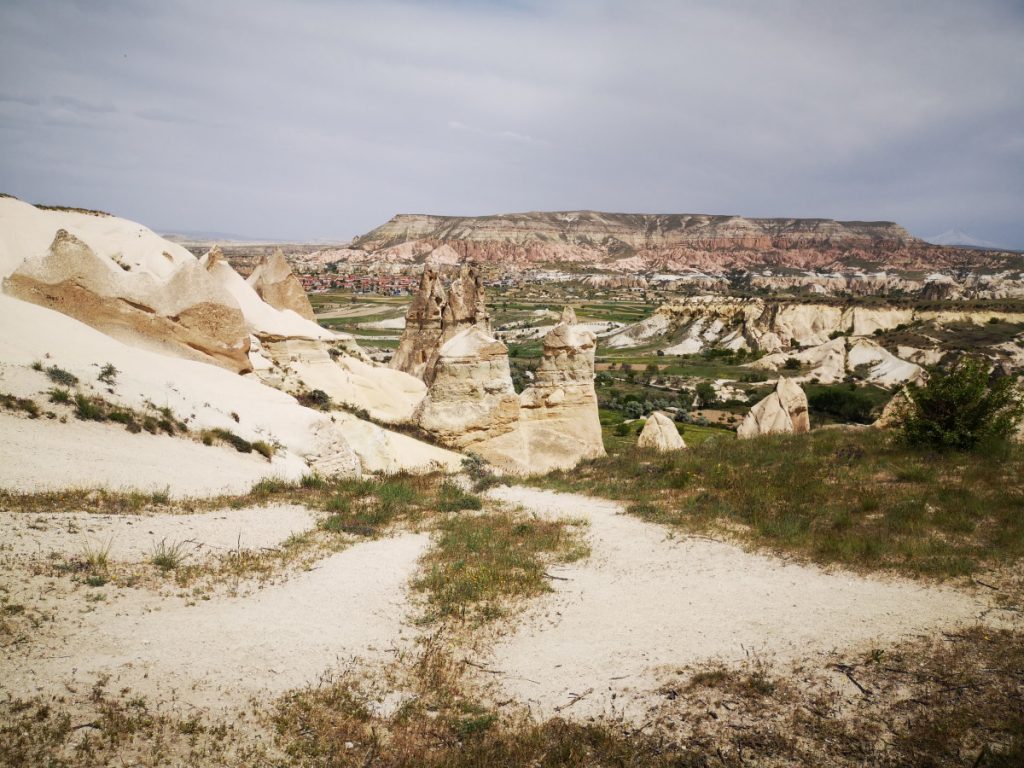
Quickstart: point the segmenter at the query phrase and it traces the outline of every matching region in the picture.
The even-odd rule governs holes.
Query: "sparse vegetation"
[[[155,544],[150,558],[150,562],[159,569],[166,572],[177,568],[184,564],[187,552],[185,542],[172,542],[168,544],[165,538]]]
[[[50,389],[48,393],[50,402],[56,404],[62,404],[66,405],[72,403],[72,398],[71,393],[67,389],[59,387],[55,387]]]
[[[50,366],[45,369],[46,376],[55,384],[66,387],[74,387],[79,383],[79,379],[73,374],[63,369],[56,366]]]
[[[992,379],[987,361],[977,357],[964,356],[947,371],[934,371],[925,386],[912,384],[907,387],[908,402],[898,415],[896,425],[907,445],[935,450],[971,450],[979,447],[1005,444],[1013,433],[1024,414],[1024,400],[1014,377],[1006,376]]]
[[[120,372],[112,363],[108,363],[102,366],[97,378],[101,382],[109,386],[114,386],[116,383],[116,378]]]
[[[625,501],[631,514],[693,532],[715,532],[824,563],[837,563],[860,569],[893,569],[911,574],[950,576],[970,573],[986,565],[1006,563],[1024,556],[1024,518],[1019,514],[1024,496],[1016,479],[1024,469],[1024,452],[1014,447],[998,462],[985,455],[954,453],[924,455],[903,447],[881,430],[846,432],[826,430],[801,436],[772,436],[746,441],[709,441],[687,451],[661,454],[630,448],[615,455],[582,463],[578,468],[531,480],[544,487],[594,494]]]
[[[4,393],[0,393],[0,408],[13,411],[26,413],[31,418],[38,418],[41,412],[39,405],[29,398],[22,398],[12,395]]]
[[[571,561],[586,556],[587,549],[562,521],[543,521],[508,512],[500,511],[485,514],[453,517],[440,523],[437,545],[424,559],[424,575],[413,584],[416,589],[426,592],[429,606],[427,621],[455,618],[461,620],[486,621],[503,615],[509,600],[539,594],[549,589],[545,573],[546,563]]]
[[[330,396],[325,392],[318,389],[300,392],[295,395],[296,399],[301,405],[312,408],[326,411],[332,409],[332,402]]]

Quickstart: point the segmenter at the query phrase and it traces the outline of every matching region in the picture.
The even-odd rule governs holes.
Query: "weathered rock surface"
[[[649,415],[637,442],[637,447],[654,449],[663,452],[685,449],[685,443],[673,420],[663,412],[655,411]]]
[[[537,473],[575,465],[579,460],[604,454],[594,383],[595,333],[578,324],[572,309],[566,308],[560,321],[545,335],[543,356],[535,377],[535,384],[516,396],[512,386],[506,348],[477,325],[468,327],[446,342],[440,349],[428,395],[416,413],[418,423],[445,444],[476,453],[507,472]]]
[[[620,214],[589,211],[542,212],[473,217],[399,215],[353,242],[350,251],[384,259],[422,261],[442,247],[455,252],[461,258],[486,263],[523,266],[558,263],[631,273],[656,271],[695,270],[723,273],[730,269],[782,268],[808,270],[862,269],[865,263],[882,268],[913,270],[983,266],[1020,268],[1020,255],[932,245],[910,235],[903,227],[891,222],[836,221],[825,219],[769,219],[707,214]]]
[[[252,370],[248,358],[249,336],[239,304],[193,259],[181,263],[168,274],[160,274],[143,267],[127,270],[112,258],[103,258],[82,240],[64,229],[59,228],[44,255],[25,259],[4,282],[4,291],[17,298],[59,311],[123,341],[172,352],[180,356],[217,364],[238,372]]]
[[[900,389],[890,399],[883,409],[881,413],[872,426],[878,428],[886,429],[894,427],[897,423],[900,417],[909,404],[909,398],[904,389]]]
[[[807,398],[800,386],[791,380],[782,378],[778,381],[775,391],[753,406],[737,430],[738,437],[744,439],[769,434],[792,433],[804,433],[810,430]]]
[[[442,444],[462,449],[518,429],[520,417],[520,402],[512,383],[506,346],[474,325],[459,332],[441,347],[436,365],[434,378],[427,395],[417,410],[416,421],[423,428],[435,436]]]
[[[305,319],[315,322],[315,316],[307,294],[298,278],[293,273],[281,249],[277,249],[271,256],[263,256],[247,280],[262,300],[278,310],[292,310]]]
[[[543,356],[536,372],[534,384],[520,394],[520,402],[529,451],[529,464],[537,471],[574,465],[581,459],[605,455],[604,451],[594,381],[595,334],[578,323],[573,309],[566,307],[561,320],[543,339]]]
[[[390,366],[431,383],[441,346],[464,329],[478,325],[487,335],[491,332],[482,283],[478,270],[473,265],[465,264],[446,291],[439,273],[432,265],[425,266],[421,279],[420,288],[407,311],[405,328]]]

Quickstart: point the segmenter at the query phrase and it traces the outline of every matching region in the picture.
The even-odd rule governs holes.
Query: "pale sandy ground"
[[[0,552],[20,557],[27,556],[45,557],[55,552],[64,557],[80,555],[86,550],[106,550],[111,560],[140,561],[150,557],[159,544],[178,545],[191,561],[229,551],[273,547],[291,535],[309,530],[315,525],[316,516],[304,507],[295,505],[276,505],[235,510],[228,509],[192,514],[135,515],[131,514],[97,514],[85,512],[50,512],[44,513],[0,512],[0,530],[4,530]]]
[[[109,691],[125,688],[189,717],[196,707],[214,713],[236,711],[254,697],[262,699],[321,680],[333,671],[364,664],[380,667],[414,639],[415,631],[406,625],[407,585],[429,540],[424,535],[412,534],[357,544],[316,564],[313,568],[243,596],[212,595],[209,599],[192,601],[139,588],[72,588],[67,578],[47,578],[6,570],[2,587],[10,600],[56,616],[33,631],[29,642],[11,642],[0,656],[0,695],[17,697],[88,690],[100,675],[109,675]],[[99,601],[86,600],[87,593],[104,595]],[[167,522],[152,520],[154,527]]]
[[[72,487],[123,489],[161,492],[168,489],[173,497],[245,493],[262,478],[293,475],[256,453],[244,454],[225,446],[205,446],[195,440],[145,433],[131,434],[120,425],[78,421],[72,418],[65,423],[44,418],[32,419],[0,411],[0,487],[30,492]]]
[[[317,319],[338,319],[400,312],[403,316],[407,309],[405,305],[398,306],[394,305],[377,304],[361,304],[347,305],[334,309],[323,311],[316,314]]]
[[[747,552],[731,544],[699,538],[672,537],[669,529],[625,515],[616,502],[530,489],[502,487],[491,492],[492,496],[545,518],[584,518],[589,521],[590,559],[550,570],[554,592],[531,605],[520,625],[498,641],[485,665],[502,673],[495,678],[502,697],[512,696],[528,704],[534,713],[544,717],[560,713],[574,718],[604,714],[640,718],[665,672],[709,660],[736,662],[757,654],[770,661],[789,661],[821,655],[832,649],[883,644],[934,628],[973,620],[990,607],[984,600],[959,591],[891,578],[864,578],[844,572],[829,572]]]

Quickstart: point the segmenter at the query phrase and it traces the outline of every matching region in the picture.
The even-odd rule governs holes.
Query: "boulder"
[[[790,433],[807,433],[810,429],[807,398],[800,386],[790,379],[783,378],[778,381],[775,391],[753,406],[737,430],[738,438],[745,439],[767,434]]]
[[[883,411],[872,425],[877,428],[886,429],[893,428],[897,423],[905,408],[909,405],[910,401],[905,389],[901,389],[894,394],[883,409]]]
[[[417,410],[415,419],[419,426],[434,435],[442,445],[463,449],[518,429],[520,414],[519,399],[512,384],[507,347],[474,325],[458,333],[441,347],[429,391]]]
[[[263,257],[247,280],[261,299],[276,309],[293,311],[307,320],[315,321],[315,316],[307,294],[300,280],[293,273],[281,249],[277,249],[273,255]]]
[[[686,447],[673,420],[663,412],[655,411],[648,418],[637,442],[637,447],[654,449],[658,451],[665,452],[683,449]]]

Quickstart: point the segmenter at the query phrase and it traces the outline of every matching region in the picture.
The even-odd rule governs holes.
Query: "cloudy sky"
[[[5,0],[0,5],[0,189],[27,200],[102,208],[166,231],[213,231],[273,238],[345,238],[367,231],[399,212],[471,215],[512,211],[583,209],[896,220],[925,237],[954,227],[999,244],[1024,248],[1024,2],[1005,0],[862,0],[855,2],[744,0],[367,0],[363,2],[228,0],[140,2]]]

